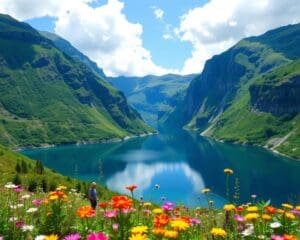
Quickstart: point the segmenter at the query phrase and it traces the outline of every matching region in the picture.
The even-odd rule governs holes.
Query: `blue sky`
[[[150,74],[159,75],[170,73],[184,74],[197,73],[201,72],[206,61],[214,55],[219,54],[235,44],[241,39],[249,36],[258,35],[277,27],[300,22],[300,0],[283,1],[273,0],[257,0],[253,1],[245,0],[49,0],[45,1],[35,0],[1,0],[0,12],[9,14],[19,20],[27,22],[37,29],[54,32],[69,41],[78,49],[97,63],[108,76],[142,76]]]

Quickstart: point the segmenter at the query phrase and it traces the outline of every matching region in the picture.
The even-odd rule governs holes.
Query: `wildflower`
[[[49,200],[65,199],[67,198],[67,196],[64,192],[56,190],[57,191],[53,191],[49,193]]]
[[[263,219],[267,221],[272,219],[272,217],[271,216],[267,214],[263,214],[262,217]]]
[[[226,211],[234,211],[236,209],[234,205],[232,204],[228,204],[224,205],[223,209]]]
[[[16,217],[10,217],[9,220],[11,222],[17,221],[19,219]]]
[[[57,235],[52,234],[48,236],[45,236],[45,240],[58,240],[59,239]]]
[[[258,197],[257,196],[256,194],[252,194],[251,197],[252,198],[254,199]]]
[[[133,227],[131,230],[132,235],[140,235],[138,234],[142,235],[147,233],[148,231],[148,227],[146,226],[135,226],[137,227]]]
[[[66,190],[68,188],[66,186],[62,185],[61,185],[57,187],[57,189],[62,190]]]
[[[164,235],[164,237],[169,238],[173,239],[171,238],[177,238],[178,236],[178,232],[173,230],[165,230]]]
[[[241,232],[242,235],[245,236],[251,236],[254,232],[254,228],[253,224],[248,224],[246,229]]]
[[[100,232],[98,233],[92,233],[87,236],[87,240],[109,240],[109,237],[104,234],[105,233]]]
[[[111,210],[109,211],[105,211],[104,216],[106,218],[113,218],[117,216],[118,214],[119,213],[115,210]]]
[[[240,212],[238,213],[243,212],[244,208],[241,206],[240,206],[236,208],[236,212]]]
[[[3,186],[8,189],[13,189],[19,187],[11,182],[9,182],[5,185]]]
[[[272,222],[270,225],[270,227],[274,229],[277,228],[281,227],[281,223],[279,222]]]
[[[226,231],[224,229],[220,228],[212,228],[210,232],[214,237],[226,237],[227,235]]]
[[[39,209],[35,208],[30,208],[25,212],[30,213],[32,213],[37,211]]]
[[[191,218],[190,221],[191,226],[192,225],[196,225],[200,224],[200,220],[197,218]]]
[[[130,185],[132,186],[127,186],[126,189],[132,192],[133,191],[138,187],[135,185]]]
[[[80,207],[77,211],[76,214],[79,218],[90,218],[95,216],[95,210],[90,206],[84,206]]]
[[[251,206],[247,208],[247,211],[250,212],[257,212],[258,211],[258,207],[254,206]]]
[[[112,204],[113,208],[118,209],[127,209],[132,207],[132,199],[131,199],[126,196],[115,196],[110,200],[112,200]]]
[[[277,210],[275,207],[271,206],[267,206],[264,208],[267,213],[271,214],[275,214]]]
[[[284,240],[297,240],[297,237],[293,235],[284,234],[284,236],[283,234]]]
[[[25,200],[23,199],[29,199],[31,196],[28,194],[24,194],[26,195],[21,196],[21,199]]]
[[[152,231],[153,235],[159,236],[163,236],[166,230],[163,228],[157,227],[159,228],[156,227],[155,229],[154,227]]]
[[[286,212],[282,209],[277,209],[277,213],[282,214]]]
[[[169,216],[167,214],[163,214],[159,216],[156,216],[153,220],[155,228],[156,227],[161,227],[165,225],[169,222]]]
[[[137,235],[133,235],[129,237],[129,240],[147,240],[148,239],[146,235],[140,234],[135,234]]]
[[[258,219],[259,218],[259,214],[255,213],[249,213],[245,215],[245,219],[249,221],[253,221]]]
[[[229,174],[233,174],[234,173],[232,169],[226,168],[224,169],[224,173]]]
[[[300,205],[299,205],[295,207],[295,210],[300,211]]]
[[[63,240],[79,240],[81,238],[80,234],[76,233],[77,234],[72,234],[65,236]]]
[[[145,202],[143,205],[143,207],[147,207],[145,208],[150,207],[152,206],[152,203],[150,202]]]
[[[162,209],[168,211],[174,210],[173,209],[173,203],[169,202],[165,202],[162,206]]]
[[[16,193],[19,193],[23,191],[24,189],[22,187],[18,186],[12,190]]]
[[[156,208],[151,211],[155,214],[159,214],[163,213],[163,210],[160,208]]]
[[[112,225],[112,229],[115,233],[116,232],[119,230],[119,224],[117,223],[113,223]]]
[[[33,201],[32,199],[32,204],[37,206],[38,205],[42,204],[43,202],[43,200],[38,199],[34,199]]]
[[[31,231],[35,228],[34,227],[33,225],[23,225],[22,228],[23,233],[24,232]]]
[[[285,203],[281,204],[282,207],[288,209],[293,209],[293,206],[289,204]]]
[[[245,220],[245,218],[244,217],[239,215],[235,215],[234,218],[237,222],[244,222]]]
[[[171,227],[175,230],[180,231],[188,229],[190,227],[189,224],[181,219],[175,219],[177,220],[172,220],[170,223]]]
[[[293,220],[295,219],[295,215],[293,213],[287,212],[285,214],[286,218]]]
[[[206,188],[202,190],[202,193],[206,194],[210,192],[210,189],[208,188]]]
[[[45,240],[45,237],[47,236],[43,235],[39,235],[35,237],[35,240]]]
[[[15,227],[17,228],[21,228],[26,224],[22,221],[18,221],[15,223]]]
[[[272,235],[271,238],[271,240],[284,240],[284,237],[283,237],[279,235]]]
[[[102,202],[98,204],[98,206],[104,209],[106,209],[108,207],[109,203],[107,202]]]

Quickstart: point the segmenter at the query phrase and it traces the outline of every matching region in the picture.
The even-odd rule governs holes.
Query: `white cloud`
[[[181,21],[179,27],[174,30],[181,40],[190,42],[193,47],[192,56],[185,61],[182,73],[201,72],[206,60],[216,54],[218,54],[225,50],[241,39],[248,36],[261,34],[270,29],[289,24],[300,22],[300,0],[281,1],[273,0],[261,0],[257,1],[241,0],[210,0],[206,5],[189,10],[186,14],[181,17]]]
[[[164,11],[161,9],[157,7],[153,7],[154,11],[153,12],[156,18],[158,19],[162,19],[164,14]]]
[[[105,73],[110,76],[123,75],[130,75],[141,76],[149,74],[161,75],[175,70],[166,69],[153,63],[150,52],[143,47],[142,35],[143,29],[142,25],[138,23],[131,23],[122,12],[124,4],[118,0],[108,0],[107,4],[94,8],[87,4],[92,0],[51,0],[47,1],[33,0],[24,1],[16,0],[1,0],[0,9],[1,12],[10,14],[18,19],[23,20],[37,17],[48,16],[55,17],[55,32],[69,41],[77,48],[92,59],[97,62],[100,67],[103,68]],[[158,16],[163,16],[163,12],[159,12]]]

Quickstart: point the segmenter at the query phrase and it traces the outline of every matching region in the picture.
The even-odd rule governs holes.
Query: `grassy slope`
[[[129,107],[123,94],[102,80],[83,64],[72,59],[56,48],[50,41],[43,38],[35,30],[24,24],[20,23],[5,15],[1,15],[0,22],[1,29],[0,34],[0,113],[0,128],[1,134],[0,143],[14,147],[18,146],[48,144],[71,143],[79,141],[96,141],[134,134],[142,133],[152,130],[144,124],[137,112]]]

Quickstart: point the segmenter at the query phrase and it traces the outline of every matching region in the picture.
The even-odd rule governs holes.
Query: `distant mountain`
[[[300,158],[300,119],[299,114],[300,92],[299,88],[300,74],[299,58],[300,54],[300,24],[283,27],[270,31],[260,36],[247,38],[241,41],[223,53],[215,56],[206,62],[203,72],[190,83],[183,101],[182,101],[164,117],[164,124],[175,127],[182,127],[200,130],[202,134],[214,137],[221,140],[243,143],[263,145],[293,157]]]
[[[27,24],[19,22],[7,15],[0,15],[0,143],[14,147],[33,145],[73,143],[87,141],[93,141],[106,140],[114,138],[122,138],[128,135],[144,133],[153,130],[146,126],[138,113],[128,105],[126,99],[122,93],[107,83],[94,71],[81,62],[76,60],[60,50],[53,43]]]
[[[172,74],[167,74],[169,75],[157,76],[150,75],[143,77],[121,77],[107,78],[108,81],[119,90],[123,91],[127,98],[129,103],[140,113],[145,121],[153,127],[157,127],[158,119],[162,116],[173,107],[176,105],[177,101],[179,101],[183,98],[183,94],[185,91],[188,85],[195,76],[196,75],[191,75],[183,76]]]
[[[73,58],[84,63],[91,69],[95,71],[100,76],[105,80],[105,75],[102,69],[98,67],[96,63],[91,60],[85,55],[75,48],[71,43],[57,35],[56,34],[44,31],[40,31],[40,34],[49,39],[55,44],[55,46],[68,55]]]

